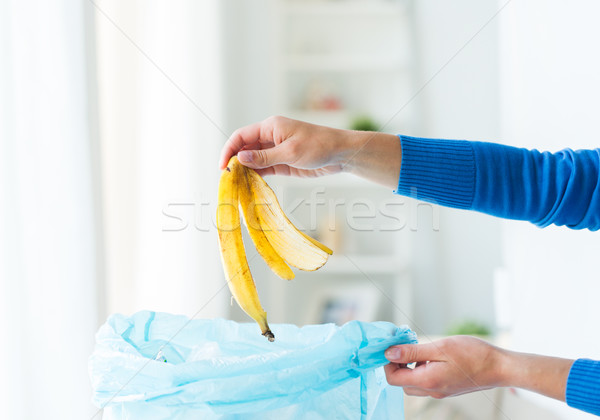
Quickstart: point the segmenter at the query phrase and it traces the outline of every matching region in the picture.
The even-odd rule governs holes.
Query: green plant
[[[358,116],[354,118],[351,122],[350,127],[352,130],[365,131],[378,131],[378,124],[369,116],[364,115],[362,116]]]
[[[491,333],[490,329],[485,325],[476,321],[472,320],[466,320],[452,326],[448,331],[448,335],[468,335],[489,336]]]

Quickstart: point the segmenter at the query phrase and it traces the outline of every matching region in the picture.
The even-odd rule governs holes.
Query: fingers
[[[274,142],[272,130],[265,122],[259,122],[236,130],[223,147],[219,161],[219,165],[220,169],[224,169],[231,157],[237,154],[241,164],[254,169],[261,169],[270,167],[276,165],[289,163],[291,158],[291,151],[288,143],[282,143],[274,147]]]
[[[386,358],[392,363],[388,364],[385,368],[386,377],[389,383],[393,385],[402,386],[423,387],[423,381],[427,379],[427,362],[432,361],[441,361],[442,355],[438,345],[434,343],[428,343],[424,344],[418,344],[394,346],[390,347],[385,353]],[[414,369],[406,368],[406,364],[417,362]]]
[[[387,381],[391,385],[406,387],[423,387],[427,380],[426,369],[427,371],[427,365],[421,365],[412,369],[402,364],[390,363],[384,367]]]
[[[244,150],[238,153],[238,158],[241,164],[254,169],[261,169],[277,165],[290,163],[293,159],[290,155],[288,143],[282,143],[272,148],[257,150]]]
[[[386,350],[385,356],[391,363],[385,367],[386,378],[389,384],[404,387],[407,395],[428,395],[434,398],[443,398],[453,395],[457,395],[497,386],[498,380],[497,365],[490,345],[480,340],[465,336],[455,336],[431,343],[423,344],[392,346]],[[415,367],[411,369],[405,366],[415,362]]]
[[[256,171],[260,176],[272,175],[287,176],[296,175],[298,174],[293,173],[293,169],[287,165],[282,164],[280,165],[275,165],[260,169],[256,169]]]
[[[395,372],[402,367],[397,364],[398,363],[388,363],[388,364],[384,366],[384,370],[386,377],[391,377],[393,374]]]
[[[270,168],[258,169],[255,171],[262,177],[273,175],[277,174],[276,173],[274,167],[268,167]]]
[[[219,161],[219,168],[224,169],[230,158],[239,152],[243,148],[250,148],[248,149],[256,148],[256,144],[260,142],[261,136],[262,122],[258,122],[239,129],[235,131],[225,144],[221,152],[221,155]]]
[[[396,346],[393,346],[387,349],[384,356],[391,362],[409,364],[407,363],[433,361],[438,361],[442,359],[442,355],[438,345],[435,343],[428,343],[424,344],[412,344]]]
[[[416,366],[414,369],[408,368],[406,364],[390,363],[384,366],[384,370],[388,383],[392,385],[407,387],[405,386],[411,386],[415,387],[420,385],[420,369],[418,372]]]
[[[413,396],[430,396],[431,394],[430,392],[416,387],[403,387],[403,389],[406,395]]]

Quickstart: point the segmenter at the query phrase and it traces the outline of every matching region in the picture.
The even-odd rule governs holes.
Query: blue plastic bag
[[[354,320],[341,327],[330,324],[299,327],[283,324],[271,325],[277,341],[271,343],[262,337],[256,324],[241,324],[221,319],[189,319],[183,316],[143,311],[128,317],[118,314],[111,316],[96,334],[97,344],[89,364],[93,390],[93,402],[100,408],[104,408],[104,419],[150,420],[227,419],[403,419],[403,402],[401,389],[387,385],[382,366],[387,363],[383,353],[390,345],[416,343],[416,335],[407,327],[399,327],[387,322],[362,323]]]

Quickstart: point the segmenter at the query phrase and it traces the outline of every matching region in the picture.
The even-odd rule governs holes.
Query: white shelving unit
[[[290,219],[300,228],[333,249],[334,253],[325,266],[314,272],[296,271],[296,278],[288,283],[272,277],[270,282],[269,313],[271,318],[281,322],[308,324],[337,320],[327,316],[327,306],[352,306],[350,318],[367,321],[384,320],[402,324],[411,324],[412,305],[412,294],[410,270],[411,237],[408,233],[406,225],[394,227],[395,218],[408,220],[406,199],[392,194],[390,190],[346,174],[312,179],[270,177],[266,180],[273,188]]]
[[[388,255],[351,255],[333,255],[322,269],[315,272],[313,275],[352,275],[361,272],[367,273],[373,275],[377,275],[393,273],[397,273],[400,264]]]
[[[348,129],[356,116],[368,116],[379,125],[384,124],[406,101],[414,90],[410,70],[412,51],[410,2],[405,0],[274,0],[275,11],[273,22],[274,73],[273,106],[279,114],[318,124]],[[334,250],[334,254],[322,269],[308,273],[296,271],[296,279],[290,282],[269,278],[269,318],[277,322],[304,324],[357,318],[366,321],[384,320],[401,324],[411,322],[410,240],[405,231],[382,229],[394,221],[390,214],[402,214],[395,206],[406,200],[393,195],[392,191],[346,174],[313,179],[271,177],[267,179],[291,219],[308,234],[321,240]],[[411,115],[404,112],[385,127],[387,133],[405,129],[412,121]]]
[[[285,11],[295,16],[301,15],[322,16],[366,16],[364,15],[386,17],[392,15],[405,13],[406,2],[390,1],[376,1],[354,0],[345,1],[339,0],[330,0],[326,1],[312,0],[306,1],[296,0],[289,1]],[[342,7],[339,3],[343,3]]]
[[[377,55],[364,54],[360,55],[344,53],[335,55],[324,53],[319,54],[290,54],[286,59],[287,71],[328,72],[351,73],[368,71],[377,73],[403,71],[402,67],[404,63],[399,57],[381,57]]]
[[[410,5],[408,0],[276,0],[273,38],[275,52],[274,65],[276,77],[273,102],[280,113],[296,118],[347,128],[357,116],[367,116],[380,126],[386,123],[410,95],[412,85],[411,60],[413,56]],[[391,130],[405,128],[412,120],[408,112],[404,112],[385,128]]]

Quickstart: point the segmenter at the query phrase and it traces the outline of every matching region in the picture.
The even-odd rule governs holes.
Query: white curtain
[[[87,373],[87,358],[93,348],[93,335],[98,325],[98,291],[99,265],[97,194],[93,149],[94,145],[91,89],[87,45],[89,38],[86,23],[90,11],[87,2],[63,0],[48,1],[0,1],[0,367],[0,419],[82,419],[91,417],[95,410],[90,402],[91,389]]]
[[[100,2],[96,16],[103,185],[103,207],[106,250],[108,312],[130,313],[144,309],[170,312],[205,318],[229,315],[229,294],[224,282],[218,249],[217,234],[213,224],[219,172],[217,165],[218,154],[227,137],[223,127],[220,31],[220,1],[126,2],[110,0]]]
[[[0,419],[83,419],[101,416],[90,403],[91,391],[86,362],[93,349],[94,333],[109,313],[145,309],[166,311],[200,317],[227,316],[229,297],[222,275],[213,220],[218,177],[217,156],[226,136],[223,126],[220,44],[220,2],[212,1],[139,2],[58,0],[52,2],[4,0],[0,4],[0,341]],[[187,229],[179,230],[183,219]]]

